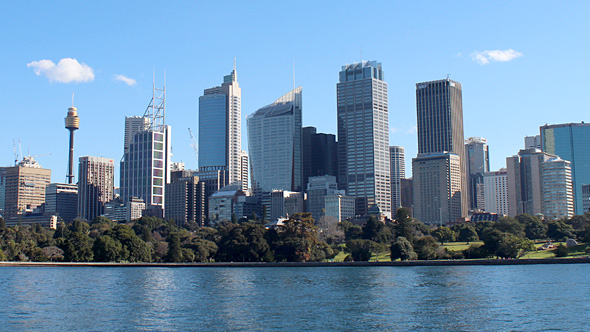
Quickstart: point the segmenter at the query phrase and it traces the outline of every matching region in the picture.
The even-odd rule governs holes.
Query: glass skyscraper
[[[392,211],[395,212],[398,208],[402,206],[401,201],[401,179],[405,179],[405,148],[401,146],[390,146],[390,161],[391,183]]]
[[[467,179],[463,123],[462,94],[462,84],[448,79],[418,83],[416,85],[417,124],[418,144],[418,156],[429,154],[451,153],[459,156],[461,175],[459,179],[461,191],[457,194],[461,195],[461,216],[467,216],[469,201]],[[415,201],[415,205],[421,203]],[[419,194],[415,192],[414,197]]]
[[[247,125],[252,187],[256,194],[275,190],[302,191],[302,160],[301,156],[302,138],[302,88],[298,87],[278,99],[273,103],[261,108],[247,117]]]
[[[540,127],[542,148],[544,152],[557,156],[570,162],[573,188],[575,214],[580,215],[584,213],[583,207],[582,186],[590,184],[590,124],[583,123],[572,123],[551,125],[547,125]]]
[[[199,98],[199,171],[221,170],[227,173],[226,179],[231,183],[242,182],[242,175],[241,166],[242,162],[241,137],[241,90],[237,81],[237,73],[235,69],[229,75],[225,75],[223,85],[204,90],[204,95]],[[247,183],[242,183],[242,189],[247,189]]]
[[[357,197],[357,214],[366,215],[371,205],[377,205],[383,214],[391,218],[392,207],[391,202],[389,146],[388,92],[381,63],[376,61],[364,61],[343,66],[339,74],[339,82],[337,86],[338,146],[339,172],[338,179],[340,188],[345,190],[348,196]]]
[[[468,179],[469,191],[470,209],[484,209],[485,205],[484,190],[484,173],[490,171],[489,162],[489,149],[487,143],[487,139],[479,137],[470,137],[465,141],[466,161]]]

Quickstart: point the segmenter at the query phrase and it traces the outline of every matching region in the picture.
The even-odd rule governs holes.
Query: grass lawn
[[[464,242],[453,242],[445,243],[442,247],[447,249],[449,251],[454,251],[456,252],[464,250],[468,248],[473,244],[478,245],[483,245],[483,241],[477,241],[475,242],[468,242],[470,243]]]

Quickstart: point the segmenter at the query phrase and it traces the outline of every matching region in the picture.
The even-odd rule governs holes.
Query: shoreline
[[[550,264],[577,264],[590,263],[590,257],[583,257],[579,258],[557,258],[535,259],[485,259],[463,260],[447,260],[413,261],[375,262],[279,262],[275,263],[257,262],[218,262],[196,263],[119,263],[97,262],[12,262],[4,261],[0,262],[0,267],[153,267],[176,268],[184,267],[199,268],[207,267],[210,268],[230,268],[234,267],[238,268],[251,267],[361,267],[396,266],[400,267],[407,266],[463,266],[486,265],[496,266],[499,265],[527,265]]]

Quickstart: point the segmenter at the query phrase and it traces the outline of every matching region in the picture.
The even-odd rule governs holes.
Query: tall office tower
[[[559,156],[563,159],[571,162],[575,214],[580,215],[584,213],[582,195],[582,186],[590,183],[590,124],[586,123],[569,123],[565,124],[547,125],[540,127],[542,147],[542,150],[547,153]]]
[[[241,175],[242,191],[247,191],[249,187],[249,180],[248,182],[249,177],[248,156],[247,152],[243,151],[241,153]]]
[[[336,181],[336,177],[331,175],[321,176],[309,177],[309,181],[307,187],[307,211],[312,213],[312,216],[316,222],[325,214],[325,196],[344,194],[338,190],[338,185]]]
[[[78,215],[82,218],[88,221],[92,221],[96,217],[104,214],[104,205],[113,199],[114,195],[114,163],[113,159],[100,157],[84,156],[79,158],[78,197]]]
[[[418,151],[418,155],[424,154],[448,152],[459,156],[461,168],[460,186],[461,206],[461,216],[467,215],[469,205],[465,151],[464,142],[462,96],[462,84],[448,79],[426,82],[416,84]]]
[[[537,135],[535,136],[525,136],[524,140],[525,144],[525,148],[523,149],[537,149],[542,150],[541,135]]]
[[[167,195],[165,211],[166,211],[166,218],[174,220],[177,225],[182,225],[187,222],[195,222],[204,227],[206,213],[205,206],[205,183],[199,181],[199,177],[190,175],[190,172],[183,171],[179,171],[172,175],[173,179],[171,183],[167,184],[166,195]],[[179,176],[173,175],[180,172]]]
[[[73,168],[74,162],[74,131],[79,129],[80,123],[79,118],[77,114],[77,108],[73,104],[73,94],[72,96],[72,107],[68,108],[68,113],[65,119],[65,126],[69,131],[70,135],[69,136],[69,153],[68,172],[67,176],[68,184],[73,184],[74,174]]]
[[[414,211],[414,217],[425,223],[438,224],[446,224],[457,221],[458,218],[462,217],[461,172],[461,160],[459,155],[448,153],[432,153],[420,155],[412,160],[413,179]]]
[[[546,199],[557,199],[557,196],[551,196],[550,191],[554,190],[566,193],[571,186],[571,168],[568,164],[556,159],[556,156],[541,151],[533,148],[519,151],[518,155],[506,158],[507,166],[509,211],[509,216],[513,217],[519,214],[526,213],[531,215],[549,213],[548,218],[553,218],[555,209],[547,207],[550,210],[546,210]],[[568,211],[568,206],[567,199],[558,203],[564,206],[562,211]]]
[[[327,175],[338,176],[337,145],[335,135],[322,133],[317,133],[315,127],[304,127],[302,130],[302,158],[303,180],[303,187],[307,188],[308,181],[309,177]]]
[[[390,146],[389,149],[390,154],[391,192],[392,212],[395,216],[395,211],[402,206],[401,193],[401,180],[405,178],[405,148],[400,146]]]
[[[78,215],[77,213],[78,209],[78,188],[76,184],[52,183],[46,187],[45,214],[48,215],[54,215],[58,216],[58,220],[68,223],[73,221]]]
[[[0,167],[0,214],[4,214],[5,207],[6,191],[6,175],[7,167]]]
[[[237,81],[237,74],[234,63],[234,68],[230,75],[224,76],[223,85],[204,90],[204,95],[199,98],[199,171],[221,170],[227,172],[229,183],[242,182],[241,161],[241,90]]]
[[[553,219],[570,218],[574,216],[574,199],[572,185],[572,170],[570,166],[571,163],[558,157],[554,157],[546,161],[541,164],[542,200],[543,214],[546,218]]]
[[[484,209],[485,202],[484,195],[484,183],[483,174],[490,171],[489,162],[489,150],[486,138],[475,137],[471,137],[466,140],[465,139],[466,162],[468,178],[470,205],[470,209]]]
[[[298,87],[278,99],[273,103],[263,107],[247,117],[248,140],[251,174],[252,188],[257,195],[262,192],[268,192],[275,190],[302,191],[301,141],[302,105],[302,88]]]
[[[503,168],[498,171],[492,172],[485,172],[483,176],[484,186],[484,206],[486,212],[495,213],[505,215],[509,215],[508,194],[508,185],[507,172],[506,168]]]
[[[345,190],[348,196],[358,197],[357,214],[367,215],[369,207],[377,204],[383,214],[391,218],[391,194],[390,183],[388,101],[387,84],[384,80],[384,75],[381,63],[376,61],[362,61],[362,62],[343,66],[339,74],[339,82],[337,86],[338,146],[338,160],[339,174],[338,178],[340,189]]]
[[[145,112],[143,118],[126,118],[126,131],[124,155],[121,161],[120,182],[121,199],[126,203],[133,197],[142,198],[146,204],[146,210],[150,210],[151,215],[164,216],[163,210],[165,205],[165,185],[170,182],[171,158],[171,128],[165,124],[165,87],[159,90],[154,86],[152,99]]]
[[[33,157],[24,157],[22,161],[15,166],[5,168],[5,195],[4,212],[3,217],[7,223],[14,224],[18,223],[21,216],[31,212],[45,203],[45,191],[50,182],[51,176],[51,170],[42,168]]]
[[[583,212],[585,213],[590,212],[590,184],[588,185],[582,185],[582,190],[583,208]]]

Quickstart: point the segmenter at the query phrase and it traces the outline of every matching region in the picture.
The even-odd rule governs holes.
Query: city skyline
[[[486,137],[491,148],[490,161],[492,171],[505,166],[505,158],[517,153],[524,136],[539,134],[539,127],[547,123],[568,123],[584,121],[582,98],[588,72],[580,45],[588,45],[588,23],[584,20],[589,4],[577,1],[564,8],[545,2],[524,2],[512,4],[428,4],[379,3],[380,9],[373,18],[358,18],[352,10],[333,16],[320,14],[336,10],[330,3],[312,11],[304,3],[288,7],[295,15],[305,15],[307,25],[285,25],[260,11],[260,5],[272,12],[285,11],[286,4],[247,5],[236,3],[228,13],[218,4],[186,4],[181,11],[164,9],[155,23],[142,20],[152,8],[131,3],[116,7],[93,5],[55,9],[48,4],[39,4],[32,9],[16,2],[2,5],[11,15],[0,24],[7,31],[17,31],[5,36],[4,64],[0,70],[0,88],[8,97],[0,107],[7,123],[24,124],[5,128],[5,139],[0,142],[0,166],[9,166],[14,163],[13,140],[18,154],[20,138],[24,155],[52,154],[38,159],[44,167],[52,169],[52,182],[64,182],[67,170],[67,130],[63,128],[63,117],[74,91],[82,128],[76,132],[75,158],[85,155],[102,156],[118,160],[123,154],[121,148],[123,117],[141,114],[151,93],[154,74],[158,83],[166,76],[168,88],[168,123],[175,129],[173,138],[174,162],[185,162],[188,168],[197,168],[187,128],[198,128],[198,96],[230,69],[236,57],[243,93],[242,120],[274,96],[279,95],[291,87],[294,67],[296,84],[307,89],[302,126],[316,126],[319,132],[336,134],[336,94],[337,72],[343,63],[353,63],[363,59],[378,59],[389,72],[390,144],[406,147],[406,170],[410,169],[409,161],[416,153],[414,83],[444,78],[447,74],[464,85],[465,137]],[[232,43],[220,44],[221,37],[235,32],[235,27],[221,27],[207,31],[222,14],[242,28]],[[368,36],[345,25],[350,16],[368,28],[387,32],[384,44],[379,35]],[[273,45],[286,37],[292,38],[293,50],[286,53]],[[78,76],[66,76],[60,69],[79,68]],[[242,149],[247,151],[246,128],[242,126]],[[554,82],[567,81],[568,85],[541,85],[539,81]],[[432,32],[431,26],[445,25],[447,32]],[[271,30],[255,21],[264,21],[277,27]],[[164,46],[153,52],[157,40],[163,41]],[[560,38],[566,31],[571,38]],[[449,32],[457,38],[448,39]]]

